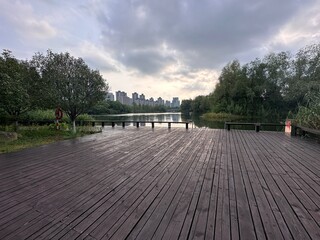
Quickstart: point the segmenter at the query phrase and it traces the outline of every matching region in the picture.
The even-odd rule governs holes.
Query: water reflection
[[[151,123],[141,123],[142,122],[153,122],[151,121],[158,122],[182,122],[191,121],[194,123],[189,127],[196,127],[200,128],[205,127],[216,129],[224,129],[224,122],[229,120],[213,121],[207,121],[197,115],[186,115],[179,113],[174,113],[145,113],[123,114],[96,115],[94,115],[95,120],[114,121],[119,121],[118,126],[122,126],[121,121],[127,121],[140,122],[140,125],[141,126],[151,126]],[[243,119],[242,122],[272,122],[265,119]],[[262,127],[264,128],[261,130],[279,131],[283,131],[283,127]],[[254,126],[236,126],[235,128],[239,129],[248,130],[254,130]],[[185,127],[185,124],[172,124],[173,127]],[[168,124],[161,123],[163,124],[156,124],[156,126],[168,127]],[[126,123],[125,126],[135,126],[135,123]]]
[[[158,122],[182,122],[187,120],[182,120],[181,115],[180,113],[136,113],[132,114],[119,114],[99,115],[94,115],[95,120],[116,121],[124,121],[143,122],[153,122],[151,121]],[[141,122],[140,126],[145,126],[146,124]],[[134,125],[135,124],[126,123],[126,126],[130,125]],[[167,126],[167,124],[162,124],[163,126]],[[122,123],[118,123],[118,125],[122,125]]]

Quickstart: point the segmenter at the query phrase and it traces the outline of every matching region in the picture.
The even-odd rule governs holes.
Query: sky
[[[244,64],[273,52],[289,51],[294,54],[301,48],[311,44],[320,42],[320,0],[177,0],[20,0],[0,0],[1,11],[0,20],[0,49],[10,49],[17,59],[31,59],[36,52],[44,53],[49,49],[56,53],[67,52],[76,57],[81,57],[93,69],[98,69],[109,85],[111,92],[126,91],[130,97],[132,92],[144,93],[147,98],[163,98],[170,101],[174,97],[185,99],[193,98],[199,95],[206,95],[213,91],[222,68],[229,62],[236,59]]]

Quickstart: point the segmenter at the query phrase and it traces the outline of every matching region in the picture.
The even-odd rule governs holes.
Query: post
[[[291,128],[291,136],[296,136],[297,134],[297,127],[294,125],[292,125]]]
[[[169,130],[171,127],[171,123],[169,121],[168,126]]]
[[[103,122],[101,123],[102,127],[103,129],[105,124],[104,122]]]
[[[226,123],[227,129],[229,132],[230,130],[231,124]]]
[[[113,129],[115,126],[115,122],[112,122],[111,124]]]
[[[93,121],[92,123],[92,127],[94,127],[95,126],[95,122]]]
[[[136,122],[136,127],[139,128],[139,122]]]
[[[122,127],[125,128],[125,122],[122,122]]]
[[[186,129],[188,129],[188,127],[189,123],[187,121],[186,123]]]
[[[255,131],[258,132],[260,131],[260,124],[256,123],[258,124],[255,124]]]
[[[154,122],[151,122],[152,130],[154,127]]]

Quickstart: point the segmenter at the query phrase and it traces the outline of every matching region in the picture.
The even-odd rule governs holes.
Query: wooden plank
[[[145,226],[146,223],[150,218],[147,217],[155,211],[154,209],[159,207],[159,203],[157,206],[153,200],[153,206],[147,205],[148,201],[143,201],[134,211],[129,217],[127,213],[122,217],[127,219],[119,227],[119,220],[112,228],[108,233],[109,236],[112,236],[113,239],[118,239],[125,236],[129,239],[135,238],[138,233],[139,233],[141,228]],[[169,220],[172,215],[174,210],[178,207],[178,202],[182,197],[185,192],[185,190],[189,184],[191,179],[192,174],[196,171],[195,165],[199,163],[197,159],[201,145],[196,143],[196,145],[185,148],[191,151],[184,152],[182,157],[180,158],[184,159],[184,162],[191,161],[191,166],[188,170],[185,179],[189,179],[184,182],[185,184],[180,184],[180,189],[176,194],[170,205],[168,210],[163,218],[163,219],[167,219],[161,221],[157,230],[159,235],[162,229],[166,226],[167,222],[166,220]],[[139,219],[139,222],[136,226],[136,221],[136,219]],[[134,231],[130,232],[135,225]],[[148,213],[144,211],[148,208]],[[148,195],[147,198],[151,197],[151,195]],[[115,234],[112,232],[116,230]],[[191,175],[190,177],[187,176]]]
[[[0,235],[2,239],[10,238],[17,239],[135,239],[318,239],[320,231],[320,149],[318,144],[280,133],[262,131],[258,134],[253,131],[197,129],[188,130],[175,128],[169,130],[165,128],[129,128],[121,130],[112,130],[108,133],[89,137],[82,140],[72,140],[10,154],[0,154]]]

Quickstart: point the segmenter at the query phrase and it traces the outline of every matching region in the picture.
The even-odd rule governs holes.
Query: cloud
[[[91,42],[87,41],[83,41],[78,44],[79,45],[74,46],[70,49],[71,53],[80,57],[84,59],[88,65],[92,68],[96,68],[101,71],[106,73],[111,71],[118,72],[124,71],[123,70],[123,66],[118,62],[113,59],[108,53],[103,50],[101,46],[98,46]]]
[[[117,58],[118,60],[128,67],[132,67],[136,69],[139,69],[140,72],[144,74],[156,74],[160,72],[164,67],[176,61],[175,60],[172,56],[165,55],[155,49],[147,50],[149,49],[140,49],[138,50],[128,51],[127,53],[123,53],[119,56]]]
[[[6,19],[10,21],[13,25],[14,30],[23,38],[35,40],[41,40],[48,39],[52,38],[56,36],[58,31],[52,26],[44,16],[36,16],[35,12],[30,4],[18,1],[1,1],[2,14],[6,15]]]
[[[296,51],[297,49],[313,43],[318,43],[320,39],[320,2],[316,1],[315,3],[305,8],[301,9],[291,21],[287,22],[270,40],[266,45],[266,48],[271,49],[275,49],[278,51],[282,51],[285,49],[292,51]]]
[[[155,73],[166,64],[168,59],[155,56],[158,46],[165,42],[167,46],[177,52],[181,56],[179,60],[192,68],[220,68],[226,62],[231,60],[237,55],[241,56],[245,52],[257,48],[279,30],[303,5],[314,1],[308,0],[303,2],[290,0],[278,1],[274,0],[257,2],[252,0],[240,1],[231,0],[227,1],[202,1],[190,0],[180,1],[176,0],[150,1],[139,0],[135,1],[120,1],[112,0],[105,3],[101,3],[98,20],[102,31],[102,41],[106,49],[110,49],[115,55],[119,52],[129,58],[118,58],[125,64],[129,64],[144,73]],[[155,62],[150,62],[150,55],[156,58]],[[145,53],[143,49],[149,49],[149,52]]]
[[[111,87],[116,90],[124,90],[130,92],[139,91],[154,97],[161,96],[168,98],[175,96],[186,98],[207,94],[212,91],[217,81],[221,68],[236,58],[243,64],[270,52],[288,51],[295,52],[306,45],[320,40],[320,2],[316,0],[242,0],[160,0],[90,0],[70,1],[54,0],[13,1],[0,0],[2,11],[0,18],[0,47],[10,49],[18,57],[31,57],[34,52],[45,51],[49,48],[56,52],[68,51],[75,56],[83,58],[90,67],[99,69],[110,82]]]

